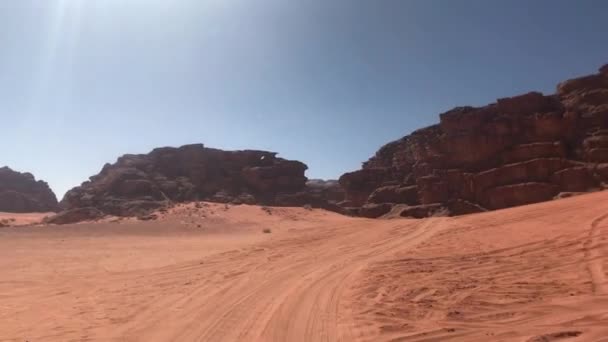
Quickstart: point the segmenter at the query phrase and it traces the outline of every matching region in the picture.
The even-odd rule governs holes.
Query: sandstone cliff
[[[0,212],[13,212],[17,213],[36,212],[49,212],[58,210],[58,203],[55,195],[46,183],[42,181],[36,181],[35,177],[29,173],[19,173],[7,167],[2,167],[0,170]]]
[[[437,214],[457,215],[509,207],[548,200],[573,193],[602,189],[608,180],[608,65],[601,68],[599,73],[566,81],[558,85],[556,94],[547,96],[537,92],[502,99],[483,107],[458,107],[440,115],[440,123],[414,132],[410,135],[385,145],[357,171],[345,174],[339,180],[346,193],[346,200],[342,205],[363,216],[374,217],[397,211],[403,216],[422,217]]]
[[[96,217],[101,213],[120,216],[135,216],[164,206],[172,202],[180,202],[204,200],[217,202],[274,205],[310,205],[319,207],[338,208],[329,204],[323,197],[308,187],[305,173],[307,166],[300,162],[279,158],[272,152],[247,150],[243,151],[225,151],[205,147],[201,144],[173,148],[169,147],[155,149],[149,154],[121,156],[115,164],[106,164],[98,175],[92,176],[90,180],[71,190],[66,194],[61,204],[64,209],[76,213],[65,217],[75,217],[64,222],[86,219],[87,213],[94,212]]]

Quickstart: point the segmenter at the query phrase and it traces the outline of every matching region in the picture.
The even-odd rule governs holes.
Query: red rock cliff
[[[345,174],[339,180],[346,193],[346,200],[343,205],[364,216],[375,217],[385,214],[398,204],[403,216],[422,217],[438,213],[456,215],[515,206],[549,200],[566,193],[600,190],[608,180],[608,65],[601,68],[600,73],[566,81],[558,85],[556,94],[546,96],[537,92],[497,100],[497,102],[483,107],[458,107],[440,115],[440,123],[414,132],[410,135],[384,146],[357,171]]]

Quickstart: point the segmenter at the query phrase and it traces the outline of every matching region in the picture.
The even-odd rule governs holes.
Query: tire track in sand
[[[355,341],[360,333],[353,322],[349,312],[353,299],[345,294],[360,271],[373,262],[379,261],[397,251],[415,247],[444,228],[444,218],[421,221],[386,221],[374,230],[367,229],[365,221],[355,223],[346,227],[325,227],[322,233],[326,239],[320,240],[299,237],[269,245],[267,251],[247,256],[247,271],[242,264],[246,261],[242,259],[220,263],[225,272],[242,271],[221,291],[210,291],[213,295],[199,297],[187,296],[191,302],[180,301],[182,318],[187,322],[188,328],[163,337],[172,340],[214,341]],[[270,262],[268,258],[278,254],[286,256]],[[179,271],[172,276],[177,279],[182,276]],[[137,329],[137,335],[141,336],[144,329]]]
[[[355,341],[358,336],[357,329],[349,316],[348,312],[341,312],[344,308],[350,306],[352,299],[344,297],[344,292],[356,277],[359,272],[370,264],[389,256],[396,251],[405,249],[412,248],[436,234],[443,226],[444,219],[432,219],[418,224],[411,233],[404,234],[403,225],[389,228],[385,239],[375,241],[367,239],[368,243],[363,243],[356,249],[320,272],[313,284],[303,284],[294,289],[274,312],[264,329],[263,340],[286,341],[304,340],[309,341]]]
[[[608,295],[608,283],[603,266],[603,255],[601,249],[601,224],[608,218],[608,214],[605,214],[596,218],[592,221],[588,239],[584,247],[587,261],[587,265],[592,281],[593,290],[596,295]]]

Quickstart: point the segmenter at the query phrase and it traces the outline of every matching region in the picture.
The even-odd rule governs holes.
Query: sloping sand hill
[[[608,193],[597,193],[541,204],[455,218],[372,220],[349,218],[319,210],[210,204],[179,206],[155,221],[123,220],[63,226],[0,228],[0,341],[554,341],[608,341],[608,285],[607,266]]]

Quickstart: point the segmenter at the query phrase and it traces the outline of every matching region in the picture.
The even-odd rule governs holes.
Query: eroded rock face
[[[442,212],[459,215],[544,201],[559,197],[561,193],[576,193],[603,189],[608,179],[608,72],[608,65],[601,67],[600,73],[566,81],[558,85],[556,94],[547,96],[537,92],[502,99],[483,107],[458,107],[440,115],[440,123],[414,132],[410,135],[385,145],[357,171],[344,174],[339,181],[346,193],[346,203],[367,213],[386,211],[389,205],[409,205],[411,209],[402,211],[404,216],[420,217]]]
[[[304,188],[296,192],[280,194],[275,198],[275,203],[286,206],[310,206],[316,208],[321,208],[332,211],[343,213],[343,209],[337,204],[344,200],[344,192],[337,180],[324,180],[314,179],[306,182],[306,184]]]
[[[313,194],[316,194],[320,197],[332,202],[340,202],[344,200],[345,195],[344,191],[337,180],[310,179],[306,183],[306,192]]]
[[[305,174],[307,166],[301,162],[288,160],[276,157],[276,153],[250,150],[240,151],[229,151],[207,148],[201,144],[184,146],[177,148],[158,148],[147,154],[122,156],[113,164],[106,164],[99,174],[68,192],[61,203],[64,209],[87,208],[95,208],[105,214],[120,216],[138,216],[173,202],[179,202],[201,200],[241,204],[288,205],[304,205],[321,206],[325,203],[323,198],[316,197],[306,185],[307,181]]]
[[[0,211],[5,212],[23,213],[30,212],[50,212],[58,210],[58,203],[55,195],[49,187],[47,183],[43,181],[36,181],[35,177],[29,173],[20,173],[6,167],[0,168]]]
[[[51,224],[57,224],[59,225],[76,223],[84,221],[91,221],[100,219],[104,217],[104,213],[97,209],[88,207],[89,208],[76,208],[68,210],[63,211],[44,220],[44,223]]]

